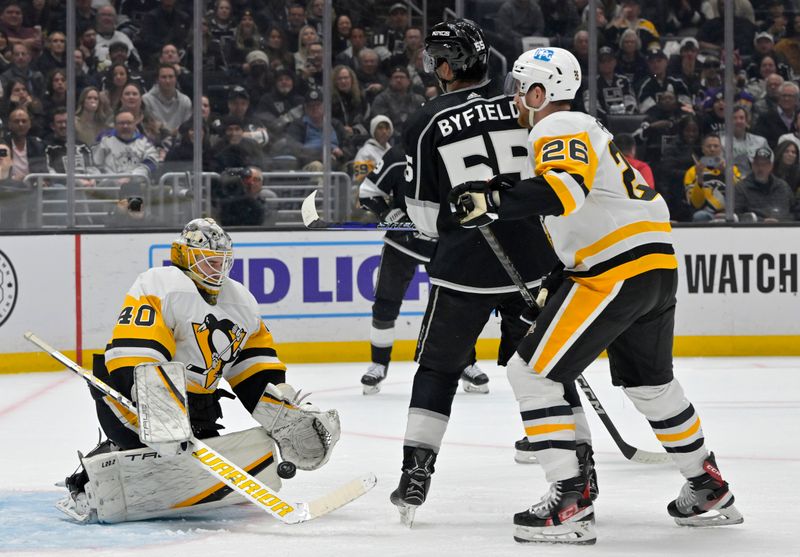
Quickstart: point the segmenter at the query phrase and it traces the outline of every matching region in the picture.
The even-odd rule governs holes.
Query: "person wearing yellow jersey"
[[[681,525],[700,526],[740,523],[743,519],[733,504],[734,498],[706,446],[699,418],[672,372],[672,350],[677,281],[677,265],[666,203],[630,164],[613,142],[611,134],[592,116],[570,111],[570,104],[581,84],[580,64],[570,52],[559,48],[540,48],[524,52],[513,65],[513,88],[520,124],[532,129],[528,139],[528,164],[518,181],[501,174],[487,181],[466,182],[453,188],[449,197],[455,216],[463,227],[484,226],[492,222],[540,215],[564,268],[565,280],[557,287],[507,366],[507,374],[518,401],[526,434],[551,486],[540,502],[514,516],[516,541],[591,544],[597,540],[588,480],[575,455],[575,418],[564,396],[566,386],[607,349],[613,383],[622,386],[633,403],[647,418],[656,435],[687,480],[679,496],[667,506],[669,514]]]

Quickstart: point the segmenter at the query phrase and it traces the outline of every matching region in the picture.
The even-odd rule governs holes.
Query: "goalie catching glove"
[[[263,395],[251,414],[262,426],[279,447],[282,458],[293,463],[301,470],[315,470],[327,462],[334,446],[338,442],[340,435],[340,424],[337,410],[322,411],[308,403],[301,403],[304,398],[289,385],[283,383],[276,385],[268,384]]]
[[[466,228],[482,227],[490,224],[498,219],[498,210],[500,203],[499,191],[514,187],[515,181],[505,175],[498,175],[487,181],[469,181],[454,187],[448,194],[451,210],[459,224]]]

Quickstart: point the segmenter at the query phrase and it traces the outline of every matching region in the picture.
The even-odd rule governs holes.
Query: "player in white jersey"
[[[196,219],[189,222],[171,246],[171,266],[152,268],[139,275],[128,291],[104,354],[95,356],[92,373],[133,401],[135,368],[141,364],[181,362],[185,369],[187,399],[185,403],[194,437],[225,446],[234,462],[239,454],[245,461],[240,464],[255,476],[263,473],[274,488],[279,488],[270,438],[276,442],[283,457],[302,469],[314,470],[326,462],[340,434],[336,411],[321,412],[310,406],[298,404],[296,391],[286,383],[286,368],[277,355],[272,336],[260,317],[256,298],[240,283],[228,277],[233,261],[232,241],[227,233],[212,219]],[[157,501],[144,501],[137,506],[128,501],[127,508],[91,508],[84,494],[86,482],[93,481],[91,459],[117,450],[123,463],[146,449],[139,438],[139,417],[96,389],[90,388],[97,405],[98,419],[108,439],[82,460],[83,468],[66,480],[71,497],[65,503],[69,515],[86,518],[94,512],[101,521],[159,516],[184,508],[211,502],[219,505],[232,490],[220,484],[210,490],[186,484],[197,475],[189,462],[178,472],[166,465],[161,468],[169,477],[185,475],[186,482],[163,482],[164,495]],[[219,436],[221,412],[219,397],[237,398],[264,430]],[[130,471],[119,474],[121,484],[153,482],[162,472],[155,463],[152,470],[142,470],[142,477],[126,477]],[[219,388],[224,377],[236,396]],[[175,497],[166,494],[175,487]],[[231,503],[239,502],[236,497],[229,497]]]
[[[668,505],[668,512],[680,525],[699,526],[741,523],[743,517],[733,505],[733,496],[706,447],[699,417],[672,373],[672,353],[677,272],[667,205],[616,148],[609,133],[592,116],[570,112],[570,103],[581,84],[580,64],[570,52],[557,48],[538,48],[521,54],[513,68],[515,100],[520,112],[519,124],[532,128],[528,141],[529,161],[520,183],[501,174],[488,181],[467,182],[454,188],[450,197],[458,219],[464,227],[484,226],[492,222],[540,215],[565,268],[565,280],[553,294],[507,366],[507,373],[518,402],[528,438],[551,486],[542,500],[514,517],[515,539],[522,542],[595,543],[594,510],[575,453],[575,419],[564,397],[564,385],[574,380],[603,350],[607,350],[613,382],[621,386],[637,408],[646,416],[656,435],[687,480],[678,497]]]

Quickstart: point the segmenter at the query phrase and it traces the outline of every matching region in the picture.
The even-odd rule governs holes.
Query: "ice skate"
[[[723,480],[716,464],[714,455],[712,452],[703,464],[704,473],[696,477],[688,479],[682,488],[679,497],[668,504],[668,511],[678,525],[694,527],[708,527],[743,523],[744,518],[734,505],[735,498],[729,489],[728,483]]]
[[[363,394],[366,395],[376,394],[380,392],[381,388],[381,384],[388,374],[387,366],[373,362],[370,365],[366,373],[362,376],[361,381],[363,388]]]
[[[597,479],[597,474],[593,457],[593,450],[590,444],[586,443],[578,443],[576,449],[576,453],[581,473],[588,483],[590,498],[593,503],[599,495],[599,489]]]
[[[523,464],[538,464],[538,461],[526,435],[515,443],[515,454],[514,458],[515,462]]]
[[[413,525],[416,509],[425,501],[430,485],[430,478],[434,471],[434,465],[437,455],[429,449],[415,448],[412,454],[413,465],[403,469],[402,474],[398,488],[390,496],[390,501],[398,507],[402,523],[409,528]]]
[[[590,545],[596,542],[594,511],[590,498],[588,485],[582,475],[552,483],[548,492],[540,501],[529,509],[514,515],[515,534],[514,539],[521,543],[554,543]]]
[[[473,363],[464,368],[461,375],[462,388],[468,393],[480,393],[484,394],[489,393],[489,377],[478,367],[477,363]]]

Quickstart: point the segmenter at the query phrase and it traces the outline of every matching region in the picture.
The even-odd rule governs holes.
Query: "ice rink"
[[[98,440],[94,407],[83,381],[69,372],[0,375],[0,470],[0,555],[52,555],[133,556],[163,555],[312,556],[498,556],[513,555],[682,556],[800,556],[796,514],[800,493],[800,358],[677,359],[675,372],[701,416],[707,440],[746,520],[743,525],[712,529],[679,528],[666,513],[666,504],[677,495],[683,480],[671,465],[648,466],[625,461],[591,409],[586,409],[593,430],[600,489],[596,507],[598,540],[595,546],[519,545],[512,540],[512,515],[536,502],[547,489],[540,467],[513,462],[513,443],[522,433],[516,405],[503,369],[489,362],[480,363],[492,379],[490,395],[458,393],[428,499],[411,530],[404,528],[388,498],[398,481],[403,433],[414,365],[407,362],[393,363],[382,393],[365,398],[358,380],[366,364],[292,365],[288,382],[314,393],[309,399],[322,408],[338,408],[344,432],[330,462],[318,472],[301,472],[283,485],[289,500],[311,498],[362,473],[373,470],[379,485],[359,500],[319,520],[293,526],[282,525],[254,507],[243,505],[186,518],[106,526],[73,524],[52,507],[64,490],[52,486],[76,469],[76,450],[89,451]],[[606,360],[600,360],[585,374],[627,442],[651,450],[659,449],[651,431],[620,390],[610,386]],[[222,400],[228,432],[256,425],[235,401]]]

